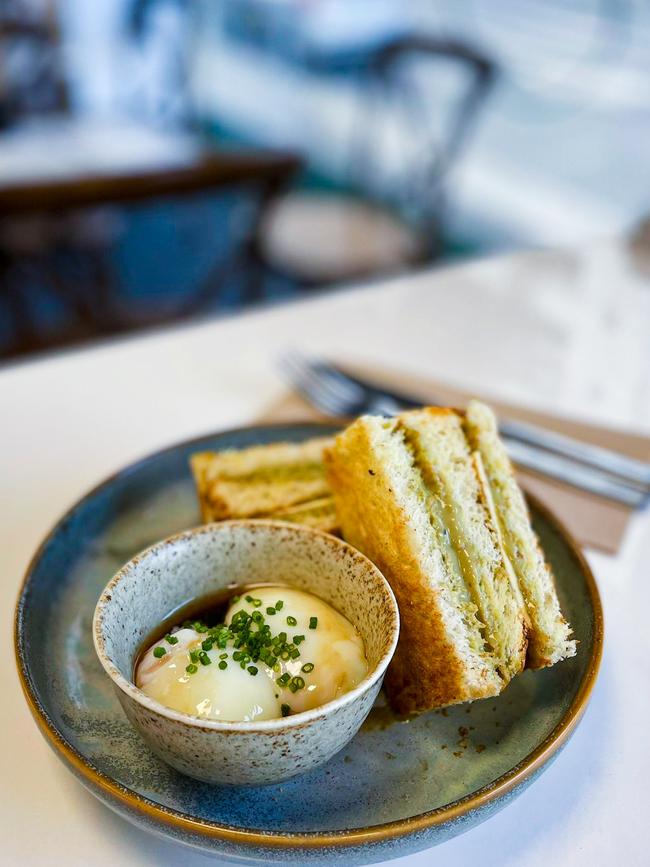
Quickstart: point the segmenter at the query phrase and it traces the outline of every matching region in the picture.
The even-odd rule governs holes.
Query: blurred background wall
[[[0,357],[7,358],[194,315],[238,309],[262,301],[298,297],[347,282],[520,247],[573,244],[597,236],[634,231],[650,209],[650,4],[640,0],[205,0],[5,0],[0,7]]]

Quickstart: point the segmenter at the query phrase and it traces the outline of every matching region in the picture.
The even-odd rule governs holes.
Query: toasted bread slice
[[[499,694],[510,675],[487,644],[486,625],[479,616],[479,607],[464,577],[457,551],[447,525],[444,503],[422,471],[423,458],[417,456],[408,440],[411,435],[400,420],[367,416],[360,418],[336,438],[334,446],[326,452],[329,479],[343,536],[376,563],[393,587],[400,608],[401,637],[385,683],[391,705],[400,713],[420,712],[435,707]]]
[[[339,533],[338,522],[333,496],[326,496],[306,503],[275,511],[267,516],[276,519],[301,524],[336,535]]]
[[[480,455],[491,494],[505,549],[514,569],[526,606],[530,622],[527,666],[534,668],[549,666],[562,659],[575,655],[576,643],[571,637],[571,629],[562,615],[552,573],[533,530],[525,501],[504,446],[498,435],[497,423],[494,415],[488,407],[477,401],[472,401],[468,407],[464,421],[464,427],[469,443]]]
[[[491,501],[482,483],[481,468],[476,466],[481,457],[471,454],[462,427],[460,416],[451,409],[427,408],[401,414],[398,423],[404,429],[405,439],[428,490],[433,494],[429,508],[430,517],[443,528],[458,563],[462,577],[478,610],[478,616],[485,626],[484,639],[493,656],[504,683],[521,671],[525,664],[527,642],[528,618],[516,577],[503,547]]]
[[[192,455],[190,462],[195,479],[203,520],[207,522],[235,518],[269,516],[281,511],[290,514],[294,507],[306,505],[330,496],[323,461],[324,448],[332,442],[329,438],[317,438],[300,443],[279,443],[221,452],[205,452]]]

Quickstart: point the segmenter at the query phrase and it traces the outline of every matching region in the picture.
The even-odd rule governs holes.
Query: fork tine
[[[305,357],[296,352],[291,352],[284,356],[283,360],[285,371],[294,375],[305,385],[319,392],[323,392],[337,401],[342,397],[337,390],[330,387],[330,383],[315,370]]]
[[[357,383],[330,363],[321,359],[311,358],[294,351],[284,357],[285,369],[293,371],[300,380],[307,398],[313,402],[327,403],[327,412],[334,412],[338,415],[352,416],[367,412],[374,414],[390,416],[399,411],[400,407],[397,401],[386,397],[370,395],[361,383]]]
[[[326,385],[342,404],[341,412],[347,415],[356,415],[362,413],[368,413],[389,416],[395,415],[402,408],[397,399],[393,399],[389,396],[371,394],[363,384],[355,381],[342,371],[330,363],[321,359],[312,359],[302,357],[300,362],[313,373],[317,375],[322,385]]]
[[[337,408],[337,412],[347,412],[355,402],[353,396],[337,386],[330,378],[322,374],[320,370],[306,358],[297,353],[292,353],[286,360],[287,366],[294,370],[308,388],[313,389],[316,393],[324,395],[329,402]]]
[[[346,414],[347,403],[341,396],[327,386],[320,377],[316,374],[298,358],[285,354],[280,360],[281,369],[295,389],[320,409],[331,415],[337,415]]]
[[[330,387],[342,395],[346,395],[347,399],[351,402],[359,403],[363,401],[365,394],[363,388],[349,379],[328,362],[321,359],[309,359],[305,358],[304,360],[307,365],[330,385]]]

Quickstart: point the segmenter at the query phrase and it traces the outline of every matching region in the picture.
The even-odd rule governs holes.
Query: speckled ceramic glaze
[[[208,525],[168,538],[136,556],[111,580],[99,599],[93,623],[94,643],[100,661],[114,683],[124,712],[156,754],[180,772],[208,783],[259,785],[279,782],[322,765],[349,742],[367,716],[381,687],[383,675],[396,647],[399,628],[398,609],[393,593],[378,569],[353,547],[325,533],[286,523],[250,520]],[[231,722],[199,719],[173,710],[148,697],[131,682],[134,660],[143,640],[171,613],[186,603],[230,586],[274,581],[309,592],[329,603],[352,623],[364,640],[369,673],[355,689],[321,707],[285,718],[255,722]]]
[[[356,736],[326,764],[279,784],[259,788],[204,784],[176,771],[143,746],[142,738],[125,718],[112,684],[94,653],[91,618],[102,589],[123,563],[153,542],[201,523],[187,459],[193,451],[244,447],[259,443],[294,441],[333,432],[334,426],[293,424],[228,431],[172,447],[131,466],[95,489],[64,516],[37,552],[25,578],[16,613],[16,647],[19,675],[34,717],[51,746],[82,783],[104,803],[138,826],[239,863],[353,865],[386,860],[435,845],[480,823],[505,806],[540,774],[566,743],[584,711],[598,670],[602,644],[602,615],[596,586],[582,555],[559,524],[533,500],[533,522],[556,575],[561,602],[580,643],[577,656],[550,669],[517,676],[500,697],[426,714],[409,721],[394,720],[384,707],[382,694]]]

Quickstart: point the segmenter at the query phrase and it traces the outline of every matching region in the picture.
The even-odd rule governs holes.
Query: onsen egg
[[[274,682],[275,673],[261,662],[256,664],[257,674],[253,676],[246,668],[242,669],[239,663],[232,660],[233,646],[221,650],[215,647],[206,652],[211,664],[197,664],[195,673],[188,673],[186,669],[190,661],[189,650],[200,650],[203,637],[193,629],[182,629],[173,634],[178,638],[178,644],[166,646],[166,654],[159,659],[154,656],[155,647],[165,645],[164,641],[158,642],[145,653],[138,667],[136,683],[145,694],[171,708],[200,718],[230,721],[247,721],[271,719],[282,716],[280,690]],[[224,660],[227,664],[225,668],[218,667]]]
[[[268,720],[316,708],[355,688],[365,677],[368,668],[363,641],[352,624],[323,600],[303,591],[283,586],[263,585],[254,588],[230,604],[224,621],[231,629],[214,627],[201,632],[194,628],[182,628],[151,646],[143,655],[137,667],[136,684],[146,695],[173,709],[199,718],[232,721]]]
[[[226,623],[230,622],[237,611],[244,609],[250,614],[257,610],[262,613],[274,636],[286,631],[288,644],[296,638],[305,637],[296,644],[300,654],[297,658],[278,659],[279,671],[275,672],[276,681],[286,673],[292,678],[301,678],[305,686],[293,691],[290,684],[280,685],[281,703],[287,703],[292,714],[320,706],[355,688],[366,676],[368,668],[363,641],[353,625],[330,605],[312,594],[283,586],[260,586],[253,589],[227,610]],[[267,611],[274,608],[279,600],[283,606],[272,615]],[[262,602],[257,607],[250,599]]]

